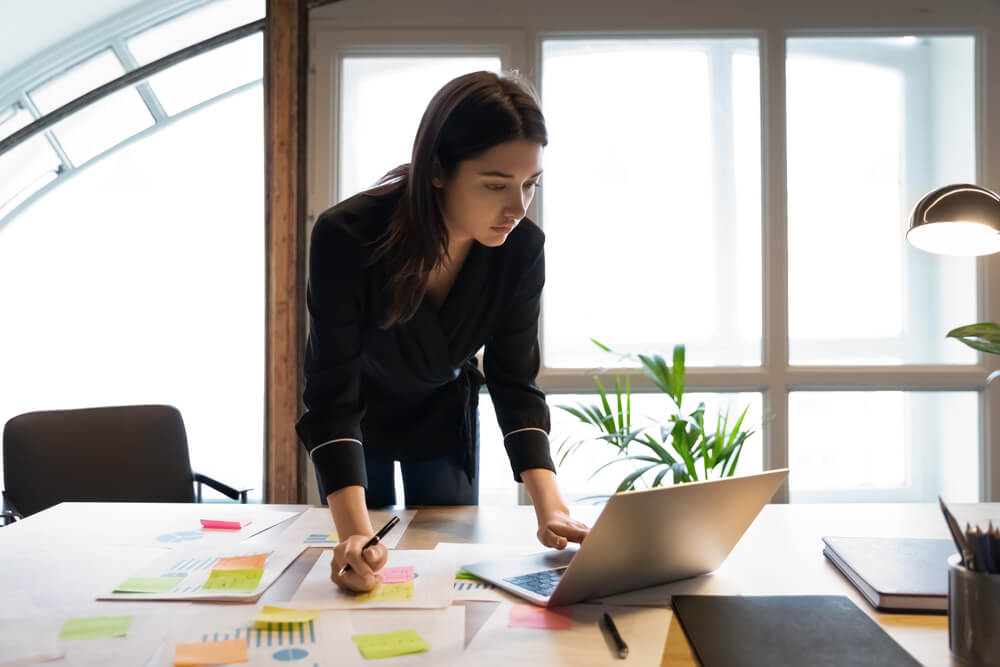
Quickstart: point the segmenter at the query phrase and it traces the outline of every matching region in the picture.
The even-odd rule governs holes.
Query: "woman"
[[[393,461],[400,460],[407,505],[477,504],[477,399],[482,381],[475,355],[484,347],[484,370],[516,481],[523,481],[533,501],[541,544],[560,549],[587,536],[587,526],[572,519],[557,487],[548,443],[549,415],[543,392],[534,384],[539,365],[537,327],[544,274],[543,233],[524,216],[536,190],[547,133],[537,100],[515,77],[479,71],[452,80],[434,96],[424,114],[415,139],[411,162],[387,173],[374,188],[343,201],[320,215],[311,235],[309,294],[310,330],[305,363],[305,413],[296,426],[315,466],[321,494],[327,500],[341,541],[334,550],[331,579],[345,590],[368,591],[380,583],[376,572],[388,559],[383,544],[360,550],[373,531],[366,508],[395,504]]]

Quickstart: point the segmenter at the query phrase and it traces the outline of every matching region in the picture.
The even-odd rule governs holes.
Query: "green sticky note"
[[[116,593],[167,593],[173,590],[187,575],[181,576],[155,577],[130,577],[116,587],[113,592]]]
[[[132,616],[102,616],[100,617],[92,617],[72,618],[66,621],[60,632],[59,638],[63,640],[77,640],[114,637],[124,637],[128,634],[133,618]]]
[[[231,593],[253,593],[257,589],[263,573],[263,569],[231,570],[213,570],[210,573],[208,578],[202,586],[202,591],[219,591]]]
[[[365,659],[378,659],[430,651],[430,644],[413,630],[406,630],[379,634],[357,635],[351,637]]]
[[[459,569],[455,576],[455,580],[465,580],[478,581],[479,578],[463,569]]]

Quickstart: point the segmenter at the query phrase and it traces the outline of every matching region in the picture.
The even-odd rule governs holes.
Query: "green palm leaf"
[[[972,349],[991,354],[1000,354],[1000,325],[992,322],[981,322],[956,328],[948,332],[945,336],[955,338]]]

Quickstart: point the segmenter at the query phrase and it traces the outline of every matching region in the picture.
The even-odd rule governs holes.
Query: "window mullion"
[[[136,84],[136,89],[156,123],[160,123],[168,119],[168,115],[147,81],[143,81]],[[111,42],[110,46],[113,52],[127,72],[138,69],[139,65],[132,53],[121,39],[116,39]]]
[[[67,173],[75,169],[75,166],[51,129],[48,129],[42,132],[50,146],[57,155],[61,163],[61,168],[60,173]],[[42,116],[40,111],[31,99],[26,92],[21,92],[20,101],[23,107],[31,114],[32,118],[36,120]]]
[[[787,194],[785,73],[786,45],[783,30],[769,27],[761,36],[761,116],[762,194],[763,306],[762,359],[769,380],[764,396],[764,413],[773,415],[773,419],[764,430],[764,469],[787,468],[789,459],[788,433],[789,429],[787,373],[788,367],[788,351]],[[776,502],[788,502],[788,488],[786,483],[773,497]]]

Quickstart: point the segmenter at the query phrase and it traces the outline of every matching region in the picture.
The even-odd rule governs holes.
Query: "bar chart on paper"
[[[164,551],[162,555],[137,571],[122,573],[122,582],[110,593],[98,596],[98,599],[121,600],[162,599],[169,600],[186,600],[253,601],[258,599],[263,593],[295,559],[305,547],[298,545],[277,545],[270,548],[246,546],[224,549],[216,548]]]
[[[232,556],[211,556],[203,559],[193,558],[181,558],[171,565],[166,572],[156,575],[162,577],[181,577],[193,572],[210,572],[217,563],[224,558]],[[195,580],[190,584],[186,584],[186,580],[181,581],[187,585],[178,586],[171,592],[176,593],[191,593],[200,592],[206,579],[200,578]],[[265,552],[269,558],[276,552],[272,551]]]
[[[233,628],[229,631],[205,633],[200,637],[200,641],[207,642],[235,639],[245,640],[252,665],[288,665],[293,664],[297,667],[319,667],[321,660],[315,621],[300,623],[284,623],[266,624],[266,629],[249,625]]]

